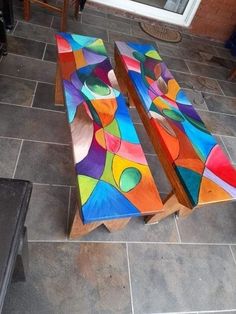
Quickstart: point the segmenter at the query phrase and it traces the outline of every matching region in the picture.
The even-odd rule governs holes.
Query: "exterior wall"
[[[190,32],[197,35],[202,35],[223,41],[227,39],[233,31],[236,24],[236,0],[202,0],[202,1],[194,18],[192,23]]]

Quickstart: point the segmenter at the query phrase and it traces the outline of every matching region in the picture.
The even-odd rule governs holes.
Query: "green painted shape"
[[[163,112],[165,116],[169,117],[169,118],[178,122],[181,122],[185,120],[183,116],[176,111],[174,110],[167,109],[163,109]]]
[[[98,180],[91,177],[86,176],[82,175],[78,175],[77,178],[77,180],[80,192],[81,205],[84,205],[89,198],[93,191],[95,187],[98,182]]]
[[[139,170],[133,167],[129,167],[124,170],[121,175],[119,185],[120,185],[120,189],[124,192],[127,192],[131,190],[135,187],[137,186],[137,185],[140,181],[142,176]],[[145,194],[145,191],[144,192]]]
[[[104,181],[109,183],[116,188],[119,188],[116,183],[112,174],[113,173],[112,168],[114,156],[115,155],[107,151],[106,155],[106,159],[103,173],[100,179]]]
[[[97,39],[97,40],[86,46],[86,49],[90,50],[96,53],[101,55],[105,55],[106,57],[107,53],[105,47],[101,39]]]
[[[145,55],[149,57],[157,60],[162,61],[162,59],[156,50],[152,50],[148,51]]]
[[[185,188],[186,191],[194,207],[195,206],[198,204],[199,191],[202,177],[202,176],[194,171],[193,170],[178,166],[177,165],[176,170],[178,175]]]
[[[86,84],[89,89],[94,93],[101,96],[108,96],[111,92],[109,87],[99,79],[91,75],[91,76],[86,79]]]
[[[203,122],[198,121],[194,119],[193,119],[187,115],[184,114],[184,116],[186,119],[187,120],[193,125],[200,130],[208,134],[211,134],[206,128]]]
[[[114,119],[109,125],[104,128],[104,130],[108,132],[108,133],[120,138],[121,135],[120,134],[119,128],[116,120]]]
[[[134,50],[133,55],[136,59],[142,63],[143,61],[144,63],[146,59],[145,55],[144,55],[141,53],[137,51],[135,51]]]

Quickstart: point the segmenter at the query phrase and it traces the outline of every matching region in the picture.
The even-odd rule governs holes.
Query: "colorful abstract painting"
[[[124,100],[117,87],[118,85],[103,43],[101,39],[65,33],[59,33],[56,37],[57,41],[58,55],[63,84],[66,107],[71,131],[75,165],[81,202],[81,210],[83,222],[87,223],[104,220],[144,215],[160,211],[163,206],[137,135]]]
[[[236,171],[221,148],[217,143],[215,139],[209,132],[183,91],[178,84],[153,46],[145,44],[116,42],[116,47],[125,68],[129,76],[140,99],[152,126],[156,132],[168,159],[173,166],[190,200],[193,207],[197,205],[220,201],[223,201],[236,198]]]

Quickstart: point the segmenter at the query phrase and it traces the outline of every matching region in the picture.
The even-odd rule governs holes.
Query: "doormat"
[[[166,42],[177,43],[181,41],[182,37],[180,33],[181,32],[175,31],[177,30],[170,29],[164,26],[158,25],[153,25],[142,22],[140,24],[141,29],[146,33],[151,36],[155,38]]]

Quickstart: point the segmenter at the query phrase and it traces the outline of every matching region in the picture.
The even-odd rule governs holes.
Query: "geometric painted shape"
[[[81,215],[84,223],[151,214],[157,213],[162,209],[163,205],[150,170],[124,99],[117,88],[117,81],[110,63],[102,40],[86,36],[61,33],[56,35],[59,54],[59,62],[63,84],[67,114],[71,132],[76,174],[77,174],[78,190],[81,201]],[[138,62],[133,62],[130,57],[130,63],[133,69],[140,71],[137,67]],[[141,59],[150,59],[151,57],[140,54]],[[150,53],[155,57],[155,53]]]
[[[184,92],[172,75],[154,47],[150,45],[140,43],[122,42],[115,42],[116,50],[119,56],[123,70],[127,72],[129,79],[139,98],[150,124],[152,138],[156,139],[166,157],[168,163],[165,167],[168,172],[173,169],[180,179],[183,189],[179,190],[180,192],[184,189],[188,198],[193,208],[199,204],[222,201],[236,198],[236,171],[226,155],[218,145],[215,139],[207,129],[203,122]],[[207,184],[209,184],[209,190],[215,189],[210,193],[204,194],[207,189]],[[172,182],[178,190],[179,188],[178,182]]]

